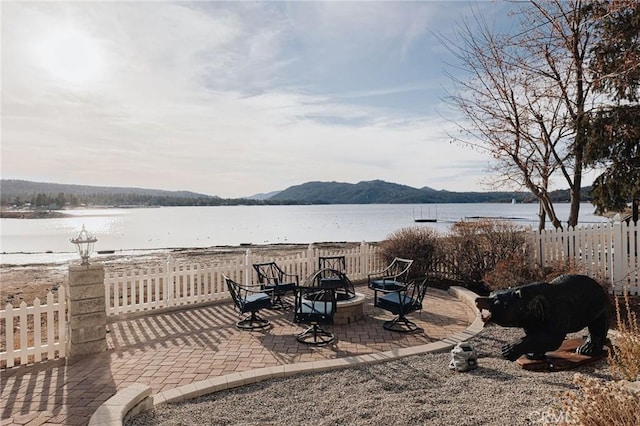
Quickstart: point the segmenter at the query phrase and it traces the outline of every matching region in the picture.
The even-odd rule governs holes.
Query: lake
[[[52,262],[66,262],[75,258],[75,247],[69,240],[77,236],[83,225],[98,239],[94,250],[113,250],[124,254],[131,251],[177,248],[194,248],[252,243],[258,244],[328,242],[337,241],[380,241],[395,231],[406,227],[427,226],[446,232],[452,223],[472,217],[504,218],[525,226],[537,227],[538,204],[508,204],[476,203],[475,204],[373,205],[254,206],[174,207],[118,209],[82,209],[66,211],[71,217],[51,219],[0,219],[1,235],[0,246],[1,264],[18,264]],[[584,202],[580,211],[580,224],[608,222],[606,218],[593,215],[594,206]],[[570,204],[557,204],[556,209],[561,220],[566,221]],[[414,218],[437,217],[437,223],[414,223]]]

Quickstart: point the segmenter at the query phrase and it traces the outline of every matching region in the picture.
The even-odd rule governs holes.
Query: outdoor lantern
[[[89,258],[93,251],[93,247],[97,239],[88,232],[83,225],[82,229],[79,234],[77,238],[70,239],[71,242],[76,245],[78,253],[82,260],[81,265],[89,265]]]

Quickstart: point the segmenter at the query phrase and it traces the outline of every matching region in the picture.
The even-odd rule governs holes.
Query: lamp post
[[[93,251],[93,247],[97,239],[86,230],[84,224],[78,236],[78,237],[70,239],[71,243],[75,244],[78,252],[82,260],[81,265],[89,265],[89,258]]]
[[[66,288],[67,324],[66,355],[70,357],[87,355],[107,351],[106,334],[107,329],[104,275],[104,267],[100,263],[89,265],[89,258],[92,253],[94,244],[98,240],[88,232],[83,225],[82,229],[76,238],[71,238],[70,242],[76,245],[78,253],[82,261],[80,265],[70,263],[68,281]]]

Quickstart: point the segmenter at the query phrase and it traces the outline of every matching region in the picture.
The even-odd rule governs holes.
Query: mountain
[[[271,191],[273,192],[264,193],[260,193],[252,195],[253,196],[243,197],[243,198],[251,200],[266,200],[276,195],[282,191]]]
[[[478,203],[489,202],[498,203],[515,201],[520,202],[536,202],[535,198],[528,192],[454,192],[434,189],[427,186],[418,188],[377,180],[359,182],[355,184],[339,182],[324,182],[314,181],[290,187],[282,191],[277,191],[236,199],[227,199],[186,191],[169,191],[152,189],[60,184],[4,179],[0,181],[1,202],[4,207],[10,205],[55,208],[55,206],[100,205],[123,206],[186,206],[306,204],[402,204],[425,203]],[[569,198],[569,190],[560,190],[551,192],[551,199],[556,202],[567,202]],[[582,188],[582,200],[589,201],[590,187]]]
[[[78,196],[89,195],[138,195],[158,197],[201,198],[207,198],[211,195],[200,194],[188,191],[171,191],[151,189],[120,187],[111,187],[80,185],[64,184],[2,179],[0,182],[0,187],[3,197],[30,197],[39,193],[52,194],[64,193]]]
[[[269,198],[269,201],[295,201],[313,204],[400,204],[423,203],[465,203],[488,202],[510,202],[514,199],[519,202],[534,201],[529,193],[521,192],[461,192],[439,191],[426,187],[419,189],[404,185],[396,184],[378,180],[373,181],[363,181],[356,184],[337,182],[320,182],[316,181],[290,187]]]

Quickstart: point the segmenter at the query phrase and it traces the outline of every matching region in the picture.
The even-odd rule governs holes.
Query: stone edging
[[[119,392],[100,406],[90,419],[89,426],[98,425],[105,425],[109,426],[122,425],[122,421],[127,415],[136,414],[162,404],[180,402],[208,394],[278,377],[287,377],[306,372],[319,372],[333,370],[361,364],[371,364],[389,361],[404,357],[433,352],[443,352],[452,348],[460,342],[465,341],[478,334],[484,327],[478,311],[472,324],[463,331],[442,340],[423,345],[413,347],[396,349],[378,353],[354,356],[336,359],[267,367],[243,372],[232,373],[182,386],[150,396],[152,387],[136,383]],[[449,293],[476,310],[475,302],[476,294],[462,287],[449,287]]]
[[[152,391],[151,386],[135,383],[118,392],[112,397],[103,403],[90,418],[88,426],[121,426],[125,417],[130,414],[133,415],[146,410],[153,408],[153,400],[151,396]]]

